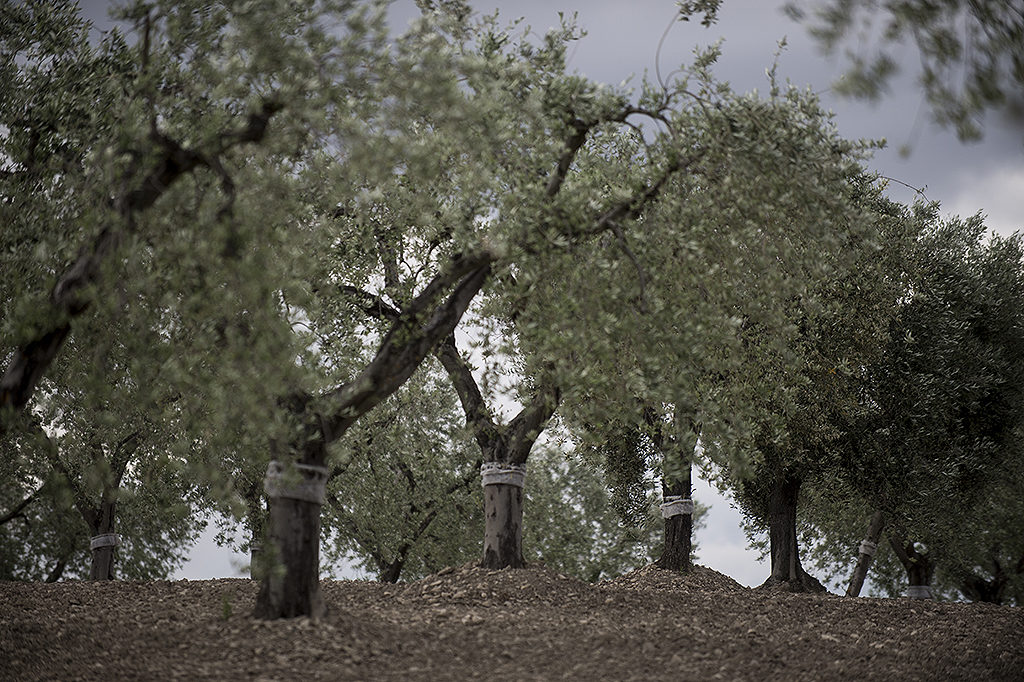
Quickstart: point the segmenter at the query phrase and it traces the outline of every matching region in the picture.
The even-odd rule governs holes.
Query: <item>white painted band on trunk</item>
[[[523,488],[525,483],[526,465],[515,464],[496,462],[486,462],[481,465],[481,476],[482,486],[501,484]]]
[[[907,597],[914,599],[932,599],[933,595],[930,586],[926,585],[909,585],[907,589]]]
[[[118,535],[114,533],[106,533],[91,537],[90,550],[95,550],[104,547],[116,547],[121,543]]]
[[[871,540],[863,540],[860,544],[859,550],[860,554],[865,554],[870,556],[874,556],[877,550],[878,544],[870,541]]]
[[[264,482],[264,489],[268,497],[275,498],[289,498],[323,505],[326,498],[326,485],[329,474],[329,468],[302,464],[294,464],[288,465],[273,459],[269,464]],[[301,480],[296,480],[296,473],[300,476]]]
[[[666,519],[676,516],[687,514],[692,515],[694,509],[693,500],[679,496],[666,496],[660,506],[662,517]]]

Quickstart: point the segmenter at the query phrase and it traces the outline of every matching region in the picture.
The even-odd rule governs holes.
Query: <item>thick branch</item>
[[[483,398],[469,365],[462,357],[457,348],[454,335],[451,334],[443,341],[435,352],[445,369],[460,399],[468,426],[472,429],[474,436],[482,450],[487,453],[491,448],[498,432],[498,427]]]
[[[222,154],[233,146],[262,139],[273,114],[281,109],[281,104],[267,100],[260,111],[250,115],[245,126],[238,130],[224,133],[216,140],[207,154],[186,149],[168,138],[160,136],[161,154],[137,187],[114,203],[123,220],[106,226],[92,243],[83,247],[76,260],[59,279],[51,292],[46,324],[16,350],[0,382],[0,411],[22,409],[31,398],[36,386],[55,358],[70,332],[70,321],[87,310],[92,300],[91,287],[97,283],[103,266],[117,250],[125,237],[135,230],[134,215],[148,209],[178,180],[202,165],[209,165],[208,159]],[[0,419],[0,434],[6,433],[8,420]]]
[[[1,526],[22,515],[23,510],[36,499],[45,486],[42,486],[35,490],[27,496],[12,509],[12,510],[0,517],[0,526]]]
[[[546,189],[547,196],[552,197],[558,194],[567,176],[569,168],[587,139],[587,135],[592,126],[578,119],[571,122],[572,133],[566,142],[566,148],[559,160],[555,170],[549,179]]]
[[[525,463],[532,447],[544,426],[557,409],[561,396],[561,391],[557,386],[547,385],[540,389],[529,404],[521,410],[509,425],[509,448],[511,455],[511,462],[517,464]]]
[[[451,334],[471,302],[489,276],[492,256],[485,252],[456,259],[448,270],[435,277],[401,314],[383,340],[374,359],[354,380],[324,397],[334,402],[331,411],[323,420],[325,442],[330,443],[337,439],[360,417],[389,396],[403,384],[441,340]],[[437,299],[456,281],[457,286],[443,303],[438,306]]]

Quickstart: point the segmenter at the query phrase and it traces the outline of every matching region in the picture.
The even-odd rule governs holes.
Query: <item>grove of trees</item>
[[[567,52],[580,36],[570,23],[540,38],[456,0],[418,1],[420,16],[398,35],[387,22],[387,3],[372,0],[220,1],[135,0],[118,9],[116,28],[99,33],[71,2],[36,0],[0,8],[0,474],[0,580],[156,578],[171,574],[212,513],[226,517],[224,539],[251,551],[259,617],[320,616],[320,554],[356,562],[381,580],[414,579],[459,562],[513,570],[535,560],[594,581],[652,561],[669,570],[689,571],[702,508],[692,500],[692,470],[699,466],[736,497],[771,558],[766,588],[823,590],[808,566],[838,580],[865,571],[884,537],[873,566],[880,589],[1018,604],[1024,592],[1020,489],[1024,478],[1024,241],[990,236],[980,218],[943,217],[937,204],[895,204],[866,165],[873,145],[844,139],[813,92],[780,83],[772,70],[765,95],[737,93],[713,74],[718,48],[700,50],[669,79],[646,80],[633,91],[596,83],[566,69]],[[680,3],[681,17],[713,22],[718,2]]]

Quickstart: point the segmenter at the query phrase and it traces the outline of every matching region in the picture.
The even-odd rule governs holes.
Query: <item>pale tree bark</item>
[[[859,549],[858,560],[845,595],[853,598],[859,596],[876,552],[885,524],[884,514],[880,511],[876,511],[871,517],[866,537],[862,542]]]

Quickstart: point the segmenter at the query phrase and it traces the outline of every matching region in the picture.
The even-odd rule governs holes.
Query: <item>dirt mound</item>
[[[387,585],[366,581],[325,581],[322,587],[329,614],[322,620],[259,621],[251,617],[258,585],[247,580],[135,583],[0,583],[0,678],[15,680],[282,680],[595,679],[918,680],[941,679],[1018,680],[1024,667],[1024,612],[1017,608],[895,600],[855,599],[746,589],[703,567],[686,577],[648,567],[601,585],[589,585],[541,568],[494,572],[463,565],[407,585]]]
[[[599,583],[599,587],[633,589],[660,591],[671,590],[695,590],[712,593],[744,591],[749,590],[730,577],[704,566],[694,565],[690,572],[684,574],[677,571],[663,570],[652,563],[619,577]]]
[[[480,568],[474,562],[457,567],[449,568],[415,582],[407,584],[402,596],[406,599],[422,600],[433,605],[466,606],[507,606],[514,602],[524,600],[553,603],[582,597],[587,588],[586,584],[574,578],[563,575],[536,563],[519,570],[495,570]]]

